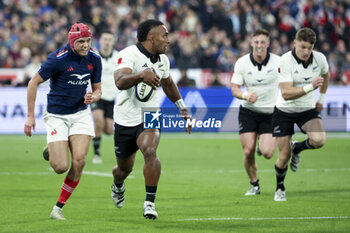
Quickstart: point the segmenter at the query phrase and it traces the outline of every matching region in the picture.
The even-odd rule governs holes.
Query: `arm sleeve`
[[[57,71],[58,64],[59,60],[56,58],[55,54],[50,54],[47,59],[41,66],[41,67],[38,72],[43,79],[43,80],[47,80],[53,76]]]
[[[278,72],[278,79],[279,83],[284,82],[293,82],[293,79],[291,73],[291,66],[288,61],[288,57],[287,56],[283,56],[281,59],[280,66]]]
[[[117,62],[116,60],[115,70],[117,70],[123,68],[129,68],[133,70],[134,64],[133,59],[131,59],[130,52],[128,54],[128,49],[123,49],[125,50],[120,51],[117,56]]]
[[[321,75],[322,75],[326,74],[329,70],[329,66],[326,58],[324,55],[325,54],[321,54],[320,64],[321,68]]]
[[[240,60],[238,60],[235,65],[234,68],[234,72],[232,76],[231,83],[239,85],[243,85],[244,81],[243,70],[242,72],[241,66],[242,68]]]
[[[165,79],[170,77],[170,63],[168,57],[164,55],[165,56],[161,56],[161,61],[165,62],[164,63],[164,68],[165,70],[163,76],[160,78]]]
[[[94,63],[96,64],[94,64],[94,68],[91,78],[91,83],[97,83],[101,82],[102,65],[101,59],[100,57],[96,59]]]

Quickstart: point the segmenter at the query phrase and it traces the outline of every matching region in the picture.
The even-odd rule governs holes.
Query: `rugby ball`
[[[135,86],[135,94],[137,99],[142,102],[146,102],[152,98],[156,92],[157,91],[153,89],[153,87],[143,82],[141,82],[136,85]]]

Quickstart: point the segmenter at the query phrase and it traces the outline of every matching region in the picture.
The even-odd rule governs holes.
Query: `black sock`
[[[146,201],[149,201],[154,203],[156,195],[157,187],[158,186],[146,186]]]
[[[115,184],[117,188],[121,188],[123,186],[124,182],[117,184],[115,180],[114,179],[114,184]]]
[[[284,185],[284,181],[287,171],[288,167],[284,168],[286,169],[279,168],[275,165],[276,178],[277,184],[276,190],[279,189],[281,189],[283,192],[285,189]]]
[[[60,208],[64,208],[62,207],[65,205],[57,201],[56,206]]]
[[[93,144],[95,156],[96,155],[100,156],[100,151],[101,137],[96,137],[94,138],[93,139]]]
[[[315,147],[313,147],[310,143],[309,139],[308,139],[304,140],[305,141],[295,143],[293,151],[293,153],[297,153],[296,154],[306,149],[315,149]]]
[[[258,186],[259,188],[259,179],[256,180],[258,181],[252,182],[250,180],[250,184],[253,186]]]

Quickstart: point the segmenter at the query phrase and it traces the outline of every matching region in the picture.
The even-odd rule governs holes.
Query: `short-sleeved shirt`
[[[48,55],[47,60],[42,65],[38,72],[43,79],[46,80],[50,79],[50,90],[47,96],[47,112],[55,114],[72,114],[87,108],[87,106],[84,102],[84,95],[86,94],[86,90],[90,80],[92,84],[101,82],[101,72],[102,68],[100,56],[96,52],[91,49],[86,56],[81,56],[73,52],[69,44]]]
[[[245,108],[255,112],[264,113],[272,113],[276,102],[277,91],[278,87],[278,69],[280,65],[280,56],[270,53],[268,53],[264,61],[260,64],[255,61],[252,54],[248,54],[238,59],[234,67],[234,72],[232,76],[232,83],[242,86],[243,84],[246,88],[247,92],[256,92],[258,98],[255,103],[248,102],[250,101],[243,100],[241,105]]]
[[[313,51],[311,55],[309,64],[306,64],[295,55],[295,49],[284,54],[281,59],[281,64],[279,76],[279,82],[292,82],[295,87],[302,87],[312,83],[313,79],[328,72],[329,68],[326,58],[321,52]],[[293,100],[285,100],[282,96],[280,91],[277,100],[276,107],[281,111],[290,113],[307,111],[308,110],[315,108],[315,91],[311,91],[311,92],[305,95]]]
[[[116,66],[116,70],[123,68],[130,68],[132,71],[132,75],[143,71],[146,69],[154,68],[155,72],[161,79],[165,79],[170,77],[170,64],[168,59],[166,55],[162,54],[155,56],[151,55],[140,43],[130,46],[122,50],[118,53],[118,57]],[[159,108],[158,98],[156,93],[150,100],[146,102],[142,102],[137,99],[135,93],[135,86],[134,86],[126,90],[119,90],[117,98],[117,102],[114,109],[114,120],[117,124],[130,127],[139,125],[139,124],[143,123],[142,114],[142,109]]]
[[[115,66],[117,61],[117,57],[118,51],[114,50],[110,56],[109,57],[105,57],[100,53],[101,58],[102,62],[102,71],[101,84],[102,92],[101,99],[109,101],[114,101],[117,94],[118,89],[117,88],[114,81],[114,74]]]

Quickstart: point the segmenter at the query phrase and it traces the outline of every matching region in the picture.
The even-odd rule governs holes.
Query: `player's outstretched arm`
[[[27,119],[24,126],[24,132],[26,136],[32,136],[32,132],[31,130],[35,131],[35,124],[34,109],[37,92],[38,85],[44,81],[40,75],[39,73],[36,73],[30,81],[29,80],[27,91]]]
[[[186,107],[184,103],[181,95],[176,85],[170,76],[168,78],[164,79],[161,80],[161,82],[163,89],[164,92],[171,101],[177,106],[180,111],[181,115],[185,120],[187,122],[191,119],[189,115]],[[190,135],[191,132],[191,128],[192,128],[191,124],[185,124],[187,125],[186,130]]]

